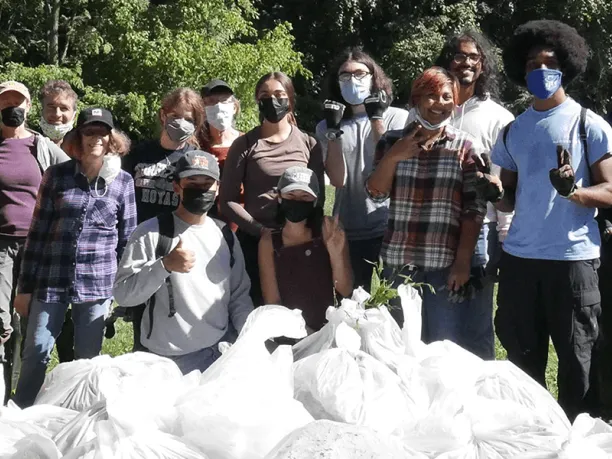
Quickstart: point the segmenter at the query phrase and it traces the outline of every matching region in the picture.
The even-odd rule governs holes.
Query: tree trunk
[[[48,53],[48,63],[54,65],[59,65],[59,26],[60,16],[61,0],[47,0],[46,4],[49,15],[48,43],[47,47]]]

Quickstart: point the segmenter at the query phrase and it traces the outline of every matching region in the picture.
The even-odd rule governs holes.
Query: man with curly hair
[[[597,271],[600,253],[600,236],[595,218],[596,207],[612,207],[612,128],[599,116],[583,108],[566,94],[565,87],[586,69],[588,54],[587,44],[574,28],[558,21],[541,20],[529,22],[517,28],[503,54],[505,70],[512,81],[527,88],[534,97],[532,105],[502,132],[493,150],[493,162],[502,168],[501,179],[505,193],[498,205],[499,210],[516,212],[503,248],[495,325],[499,339],[508,352],[508,358],[544,386],[549,338],[553,341],[559,360],[558,371],[559,402],[571,419],[581,412],[589,411],[592,352],[599,333],[598,322],[601,310]]]
[[[451,121],[451,125],[470,134],[477,139],[488,156],[498,136],[504,127],[515,118],[511,113],[493,99],[498,97],[498,62],[489,39],[474,30],[467,30],[449,38],[444,46],[435,64],[446,69],[456,76],[460,84],[458,105]],[[506,234],[513,214],[500,211],[489,201],[486,214],[472,261],[472,270],[471,277],[478,288],[474,292],[472,298],[466,298],[460,306],[470,312],[465,315],[470,318],[462,325],[466,329],[464,336],[469,337],[469,342],[464,342],[469,351],[485,359],[493,360],[495,356],[493,322],[493,305],[494,287],[502,241]],[[493,167],[493,172],[499,175],[499,167]]]

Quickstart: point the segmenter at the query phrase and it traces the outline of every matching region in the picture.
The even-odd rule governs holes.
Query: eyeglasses
[[[366,76],[371,75],[371,73],[370,72],[359,70],[361,71],[351,72],[343,72],[339,74],[339,80],[345,82],[346,82],[350,81],[352,77],[353,77],[359,81],[363,80]]]
[[[458,64],[464,63],[465,62],[469,59],[473,64],[477,64],[482,60],[482,56],[479,54],[473,53],[475,54],[456,53],[453,58],[454,62]]]

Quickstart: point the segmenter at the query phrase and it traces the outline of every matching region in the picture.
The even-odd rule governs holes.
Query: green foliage
[[[394,306],[389,303],[399,296],[397,289],[393,287],[398,276],[404,279],[403,284],[411,286],[421,292],[423,288],[428,288],[435,295],[435,290],[430,284],[413,282],[411,277],[400,274],[395,270],[388,276],[383,276],[384,266],[382,260],[376,263],[367,261],[374,266],[371,295],[365,305],[366,309],[379,307],[383,305],[392,310]]]

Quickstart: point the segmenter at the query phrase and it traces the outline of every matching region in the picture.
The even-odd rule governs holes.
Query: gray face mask
[[[190,138],[195,132],[195,127],[193,123],[182,118],[178,118],[168,117],[165,124],[165,129],[170,139],[175,142],[183,142]]]

